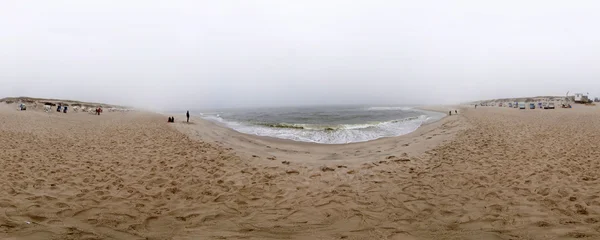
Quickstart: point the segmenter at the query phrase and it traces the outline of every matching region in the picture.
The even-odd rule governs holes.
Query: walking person
[[[449,116],[451,116],[452,115],[452,111],[450,110],[449,112]]]
[[[455,110],[455,114],[458,114],[457,111],[458,110]]]
[[[186,113],[187,121],[189,124],[189,119],[190,115],[188,110]]]

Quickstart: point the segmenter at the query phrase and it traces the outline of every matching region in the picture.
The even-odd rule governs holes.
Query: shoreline
[[[374,139],[365,141],[344,143],[323,143],[302,141],[280,138],[269,136],[264,136],[252,134],[241,132],[235,129],[229,127],[222,123],[205,119],[203,117],[199,117],[195,116],[190,118],[198,120],[205,121],[208,123],[212,123],[216,127],[228,129],[240,134],[265,140],[275,142],[282,142],[302,144],[315,145],[338,146],[367,143],[384,139],[389,139],[402,137],[419,131],[423,127],[443,120],[449,116],[441,109],[445,106],[431,106],[423,107],[419,106],[412,108],[418,111],[424,112],[425,114],[432,113],[439,113],[445,115],[441,117],[432,121],[424,121],[418,128],[411,132],[404,134],[396,136],[387,136],[381,137]],[[172,116],[175,114],[164,113],[160,113],[156,112],[167,117]]]
[[[190,124],[178,120],[172,126],[181,132],[197,140],[208,142],[215,142],[227,148],[233,148],[240,155],[246,157],[253,157],[285,159],[296,162],[313,163],[327,163],[327,161],[334,161],[351,163],[360,162],[377,161],[392,156],[400,156],[417,157],[445,142],[450,141],[455,134],[467,126],[459,117],[445,116],[435,121],[422,125],[414,131],[403,135],[391,137],[384,137],[368,141],[342,144],[327,144],[297,141],[286,139],[242,133],[218,123],[198,117],[190,117]],[[418,108],[422,111],[431,111],[436,108],[428,108],[424,109]]]

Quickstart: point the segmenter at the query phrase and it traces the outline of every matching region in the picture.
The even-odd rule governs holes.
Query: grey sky
[[[568,91],[581,91],[600,96],[600,4],[593,1],[283,1],[166,1],[132,0],[128,1],[90,0],[53,1],[1,0],[0,8],[0,96],[26,96],[64,98],[116,103],[155,108],[161,110],[173,105],[196,107],[225,107],[270,105],[448,103],[488,98],[541,95],[562,95]]]

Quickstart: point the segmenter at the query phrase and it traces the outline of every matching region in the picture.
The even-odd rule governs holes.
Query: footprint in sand
[[[325,172],[330,171],[336,171],[334,170],[336,169],[332,168],[326,166],[322,166],[324,167],[321,167],[321,171]]]
[[[152,232],[157,232],[170,233],[172,229],[171,228],[172,221],[168,219],[165,217],[148,217],[144,222],[144,227],[147,231]]]

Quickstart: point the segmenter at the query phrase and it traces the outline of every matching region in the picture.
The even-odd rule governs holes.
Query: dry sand
[[[81,113],[46,113],[38,111],[15,111],[16,106],[1,104],[0,113],[0,239],[573,239],[577,238],[600,239],[600,188],[598,176],[600,164],[600,108],[583,106],[573,109],[525,110],[491,107],[460,109],[459,114],[425,126],[410,135],[348,145],[318,145],[249,136],[197,119],[191,124],[182,123],[168,124],[164,116],[143,112],[109,113],[98,116]]]

